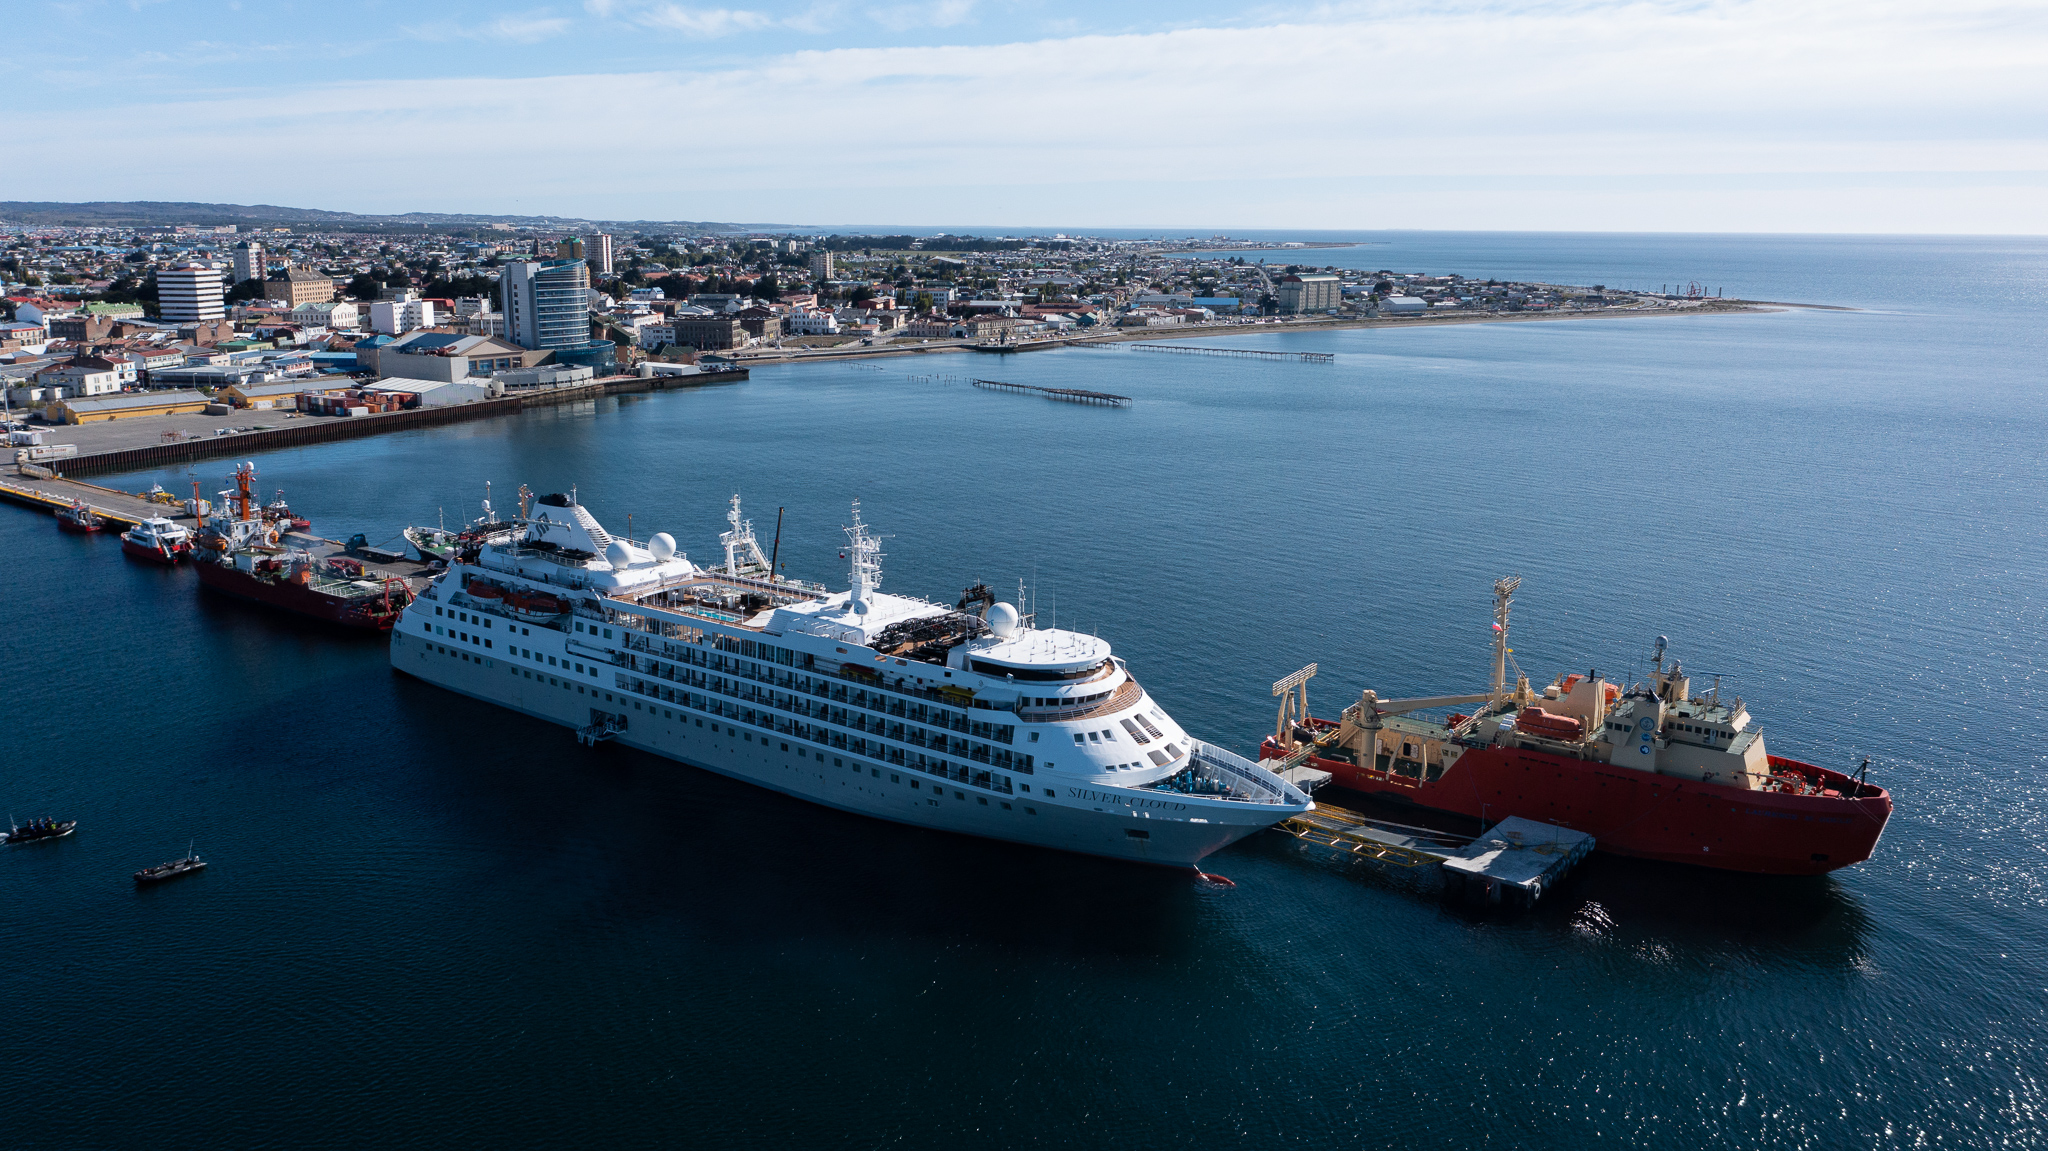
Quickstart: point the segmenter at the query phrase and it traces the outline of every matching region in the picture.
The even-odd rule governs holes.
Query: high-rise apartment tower
[[[505,320],[506,336],[527,349],[553,349],[585,344],[591,340],[588,314],[589,266],[581,260],[563,260],[512,263],[505,266],[501,281],[501,304]]]

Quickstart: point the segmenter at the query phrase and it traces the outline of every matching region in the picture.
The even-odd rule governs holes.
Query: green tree
[[[344,290],[349,297],[363,301],[373,301],[379,298],[384,285],[374,274],[364,272],[353,277]]]
[[[228,291],[225,297],[226,302],[233,303],[249,300],[268,298],[265,282],[251,277],[236,284]]]

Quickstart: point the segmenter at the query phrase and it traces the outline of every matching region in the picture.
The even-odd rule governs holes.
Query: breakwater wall
[[[255,453],[514,414],[524,410],[600,398],[609,395],[695,387],[746,380],[746,368],[726,371],[644,378],[635,376],[611,377],[579,387],[551,389],[443,408],[419,408],[398,412],[356,417],[306,417],[292,426],[206,438],[197,438],[51,461],[54,472],[67,477],[139,470],[205,458],[251,455]]]

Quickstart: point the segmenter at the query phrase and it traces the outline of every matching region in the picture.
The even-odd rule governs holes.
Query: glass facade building
[[[589,273],[587,264],[580,260],[557,260],[513,263],[506,266],[500,283],[507,338],[528,349],[557,349],[586,344],[591,340],[588,313]]]

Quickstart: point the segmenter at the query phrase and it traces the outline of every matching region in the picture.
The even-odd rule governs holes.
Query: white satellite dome
[[[675,541],[670,534],[664,532],[655,534],[648,542],[648,550],[657,562],[666,562],[675,556],[676,549]]]
[[[630,567],[632,558],[631,550],[623,541],[614,540],[607,545],[605,552],[605,558],[615,570],[622,570]]]
[[[988,611],[986,619],[992,633],[999,638],[1006,638],[1014,634],[1021,619],[1016,608],[1009,603],[998,602]]]

